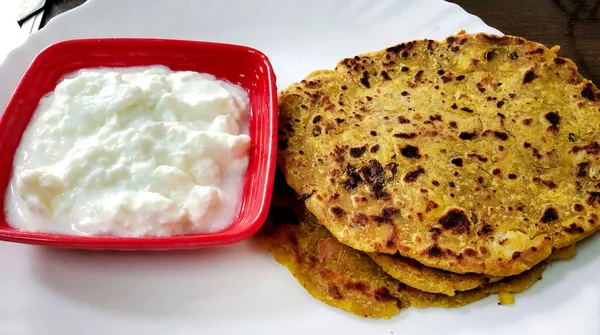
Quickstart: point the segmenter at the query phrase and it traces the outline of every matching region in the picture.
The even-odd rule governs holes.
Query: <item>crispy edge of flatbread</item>
[[[471,290],[489,284],[501,281],[504,277],[499,277],[487,276],[479,274],[459,274],[439,269],[428,267],[412,259],[398,255],[393,255],[377,253],[367,253],[368,256],[387,273],[395,279],[407,285],[429,293],[438,293],[453,296],[458,292]],[[572,258],[576,252],[576,247],[574,243],[573,245],[554,250],[546,261],[552,261]]]

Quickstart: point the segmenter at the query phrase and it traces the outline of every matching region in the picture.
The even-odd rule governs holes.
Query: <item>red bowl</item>
[[[0,240],[70,248],[89,249],[136,250],[187,249],[231,244],[247,238],[254,234],[265,221],[271,199],[275,169],[277,125],[277,97],[275,77],[272,67],[267,57],[257,50],[241,46],[215,43],[174,40],[150,39],[84,39],[66,41],[55,44],[42,51],[34,60],[20,82],[0,120],[0,191],[0,207],[2,211],[0,218]],[[240,208],[232,224],[225,230],[217,233],[167,237],[95,237],[33,232],[12,228],[7,221],[4,209],[5,194],[11,178],[13,159],[23,133],[43,96],[54,90],[60,79],[68,74],[84,68],[149,66],[164,65],[175,71],[186,70],[212,74],[221,79],[225,79],[244,88],[249,94],[251,107],[249,128],[251,139],[248,165]]]

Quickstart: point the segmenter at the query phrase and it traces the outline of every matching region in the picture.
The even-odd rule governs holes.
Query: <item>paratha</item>
[[[451,296],[455,295],[456,291],[467,291],[501,280],[505,277],[493,277],[477,274],[458,274],[439,269],[426,267],[412,259],[398,255],[393,255],[377,253],[367,253],[373,262],[394,279],[413,288],[430,293],[439,293]],[[276,223],[299,222],[299,219],[317,224],[315,217],[306,211],[306,207],[294,197],[294,192],[286,183],[280,169],[276,169],[274,199],[272,203],[274,209],[271,214]],[[549,262],[557,260],[573,258],[576,252],[575,244],[564,248],[555,250],[546,261]]]
[[[593,83],[581,77],[572,61],[557,56],[558,47],[550,48],[518,37],[481,34],[458,34],[440,42],[429,40],[407,42],[376,52],[345,59],[333,70],[317,71],[281,92],[279,99],[280,116],[278,161],[286,180],[325,227],[341,242],[361,251],[394,254],[398,252],[425,265],[457,273],[476,273],[501,277],[521,273],[548,257],[553,249],[568,246],[597,231],[600,206],[600,94]]]
[[[516,293],[527,289],[540,279],[545,266],[545,261],[521,274],[474,290],[458,293],[452,297],[446,295],[428,293],[409,287],[386,274],[365,254],[340,243],[322,226],[314,222],[314,217],[307,212],[303,215],[297,216],[294,209],[288,206],[273,205],[267,222],[256,236],[260,245],[274,254],[275,259],[287,268],[306,290],[315,298],[332,306],[337,307],[360,316],[376,318],[380,317],[389,318],[409,306],[421,308],[428,307],[458,307],[484,298],[491,294],[500,293]]]
[[[368,253],[367,255],[380,267],[393,278],[407,285],[425,292],[445,294],[453,297],[457,291],[468,291],[490,283],[495,283],[506,277],[499,277],[487,276],[479,274],[459,274],[434,268],[427,267],[410,258],[405,257],[398,254],[392,255],[380,253]],[[576,252],[576,246],[572,245],[561,249],[555,249],[546,262],[572,258]]]
[[[385,272],[395,279],[410,286],[425,292],[444,294],[450,296],[454,296],[457,291],[468,291],[490,283],[494,283],[499,281],[505,277],[499,277],[487,276],[479,274],[459,274],[425,266],[413,259],[396,254],[392,255],[380,253],[368,253],[368,256]]]

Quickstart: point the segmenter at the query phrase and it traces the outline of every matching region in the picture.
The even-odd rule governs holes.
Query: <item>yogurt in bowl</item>
[[[0,154],[8,159],[0,160],[0,207],[4,209],[0,218],[0,240],[81,249],[145,250],[186,249],[231,244],[249,237],[260,228],[266,218],[273,185],[277,137],[277,99],[274,73],[267,56],[252,48],[217,43],[152,39],[89,39],[65,41],[52,45],[39,54],[26,72],[0,119]]]
[[[162,65],[142,68],[114,69],[83,69],[69,76],[56,86],[55,90],[42,99],[22,139],[14,160],[13,174],[5,205],[9,219],[14,227],[27,230],[73,234],[119,236],[169,236],[220,231],[231,224],[240,202],[244,176],[247,168],[250,139],[248,133],[249,95],[242,87],[217,79],[212,75],[186,71],[172,71]]]

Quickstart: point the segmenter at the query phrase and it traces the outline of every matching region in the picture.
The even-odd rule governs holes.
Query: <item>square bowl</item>
[[[250,237],[261,227],[266,218],[271,199],[275,169],[277,126],[277,96],[275,76],[268,58],[258,50],[242,46],[207,42],[155,39],[108,38],[104,39],[86,39],[65,41],[49,46],[36,57],[22,78],[0,120],[0,196],[0,240],[67,248],[119,250],[155,250],[188,249],[231,244]],[[221,232],[167,237],[112,237],[69,235],[28,231],[12,228],[8,222],[4,208],[6,195],[12,172],[13,158],[23,135],[42,97],[52,91],[64,76],[84,68],[116,68],[146,66],[163,65],[174,71],[192,71],[212,74],[218,79],[223,79],[241,86],[249,93],[250,101],[249,133],[251,140],[248,165],[239,209],[231,225]]]

